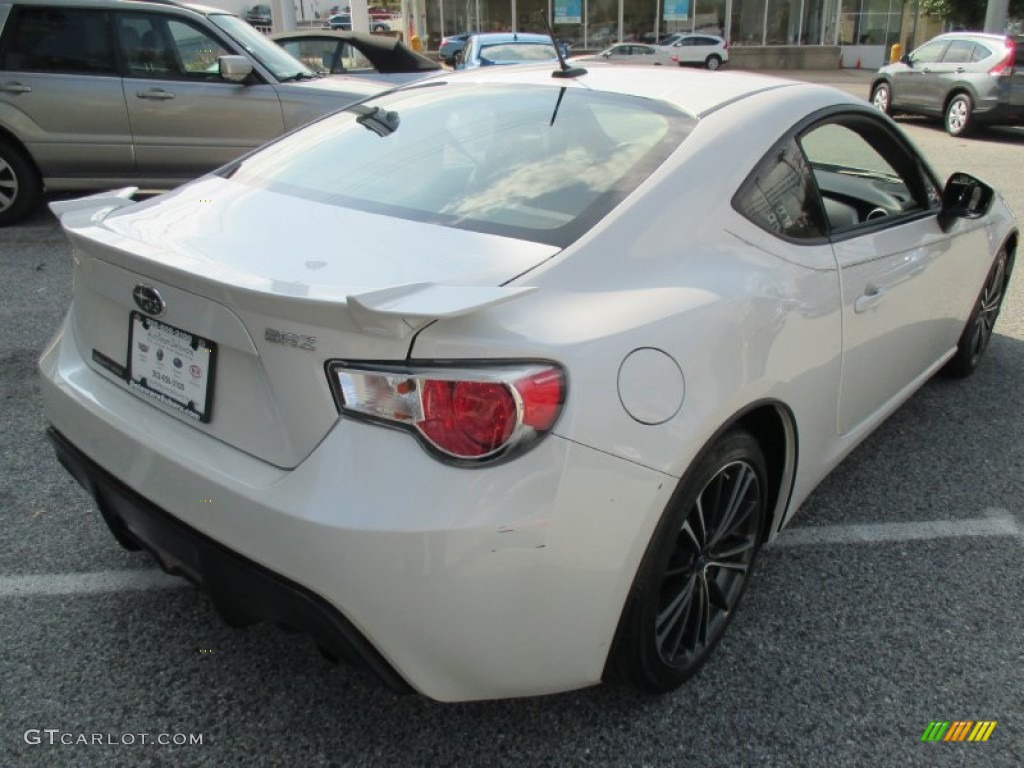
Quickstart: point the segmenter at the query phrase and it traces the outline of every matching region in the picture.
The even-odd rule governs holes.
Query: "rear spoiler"
[[[469,314],[505,302],[534,291],[536,287],[500,287],[448,286],[429,283],[418,283],[347,296],[347,302],[350,313],[363,331],[371,334],[401,338],[418,330],[430,322]]]
[[[107,191],[85,197],[49,202],[49,208],[54,213],[64,226],[72,227],[83,224],[96,223],[115,210],[136,203],[133,197],[138,191],[138,187],[126,187],[117,190]]]

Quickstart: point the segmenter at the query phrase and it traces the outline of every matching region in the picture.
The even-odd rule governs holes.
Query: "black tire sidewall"
[[[19,222],[31,215],[41,200],[42,188],[38,173],[32,163],[20,149],[6,141],[0,140],[0,156],[11,168],[16,178],[18,187],[13,204],[7,208],[0,210],[0,226],[5,226]]]
[[[700,669],[714,650],[735,614],[735,609],[727,615],[719,631],[685,669],[669,666],[660,658],[655,641],[655,625],[658,606],[658,592],[664,572],[675,548],[677,535],[696,500],[707,484],[725,466],[739,460],[745,461],[754,468],[761,490],[762,505],[759,512],[758,531],[762,532],[766,514],[767,470],[763,452],[754,437],[742,430],[730,430],[720,437],[695,461],[678,486],[651,538],[628,597],[609,661],[610,676],[647,692],[660,693],[674,690]],[[737,596],[737,605],[746,589],[750,576],[750,571]],[[758,549],[754,551],[755,562]]]
[[[968,135],[973,128],[973,102],[969,95],[961,93],[952,98],[946,108],[944,116],[944,125],[947,132],[951,135],[957,137],[962,137]],[[965,121],[962,129],[957,132],[953,132],[950,128],[949,114],[954,104],[959,101],[964,102],[967,108]]]

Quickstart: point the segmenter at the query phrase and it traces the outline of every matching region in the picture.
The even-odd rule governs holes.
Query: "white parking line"
[[[839,544],[886,543],[968,537],[1015,537],[1024,540],[1024,530],[1006,509],[990,509],[985,511],[985,517],[961,520],[940,520],[898,523],[864,524],[812,527],[797,526],[785,529],[770,546],[776,548]],[[156,569],[134,569],[90,572],[0,576],[0,598],[69,595],[83,595],[130,591],[148,591],[190,587],[191,583],[181,578],[168,575]]]
[[[154,569],[129,570],[44,574],[0,577],[0,598],[86,594],[128,591],[147,591],[191,586],[190,582]]]
[[[781,548],[829,544],[887,543],[965,537],[990,536],[1003,536],[1024,537],[1024,532],[1016,520],[1007,510],[993,508],[985,511],[985,517],[960,520],[938,520],[928,521],[810,527],[798,526],[785,529],[771,545],[774,548]]]

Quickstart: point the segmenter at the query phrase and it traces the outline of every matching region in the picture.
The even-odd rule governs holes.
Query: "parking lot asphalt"
[[[72,253],[51,214],[42,212],[26,225],[0,232],[0,507],[0,768],[28,766],[669,766],[1024,766],[1024,615],[1020,610],[1024,545],[1024,429],[1024,280],[1018,271],[986,359],[975,376],[965,381],[932,380],[817,488],[787,531],[764,552],[737,618],[711,662],[679,692],[651,699],[611,686],[531,699],[447,705],[387,692],[351,668],[327,664],[308,640],[264,625],[241,630],[226,627],[203,594],[156,571],[147,557],[118,548],[91,501],[57,464],[45,439],[35,362],[70,301]],[[1018,130],[990,131],[973,140],[949,138],[939,127],[919,120],[899,121],[944,177],[956,169],[976,173],[999,187],[1018,214],[1024,213],[1024,135]],[[921,742],[934,721],[996,722],[985,743]]]

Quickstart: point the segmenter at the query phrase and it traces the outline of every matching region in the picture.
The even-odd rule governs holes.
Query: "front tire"
[[[721,67],[722,63],[722,59],[717,55],[712,54],[707,57],[705,64],[707,69],[713,71],[717,70]]]
[[[966,136],[974,130],[973,115],[973,103],[969,95],[961,93],[953,97],[947,106],[944,121],[946,130],[950,135],[958,137]]]
[[[723,635],[743,593],[759,548],[767,507],[766,461],[756,440],[744,430],[729,431],[696,461],[665,511],[643,558],[624,610],[609,659],[608,675],[649,693],[663,693],[679,687],[703,665]]]
[[[33,213],[39,205],[42,195],[42,185],[38,172],[29,158],[16,146],[8,142],[0,140],[0,226],[7,226],[23,220]]]
[[[996,257],[958,343],[956,353],[942,369],[944,374],[953,378],[963,378],[972,374],[976,369],[990,341],[1001,307],[1012,270],[1012,262],[1005,248],[999,251]]]
[[[891,114],[891,88],[888,84],[883,82],[876,85],[872,93],[871,102],[878,110],[884,114]]]

